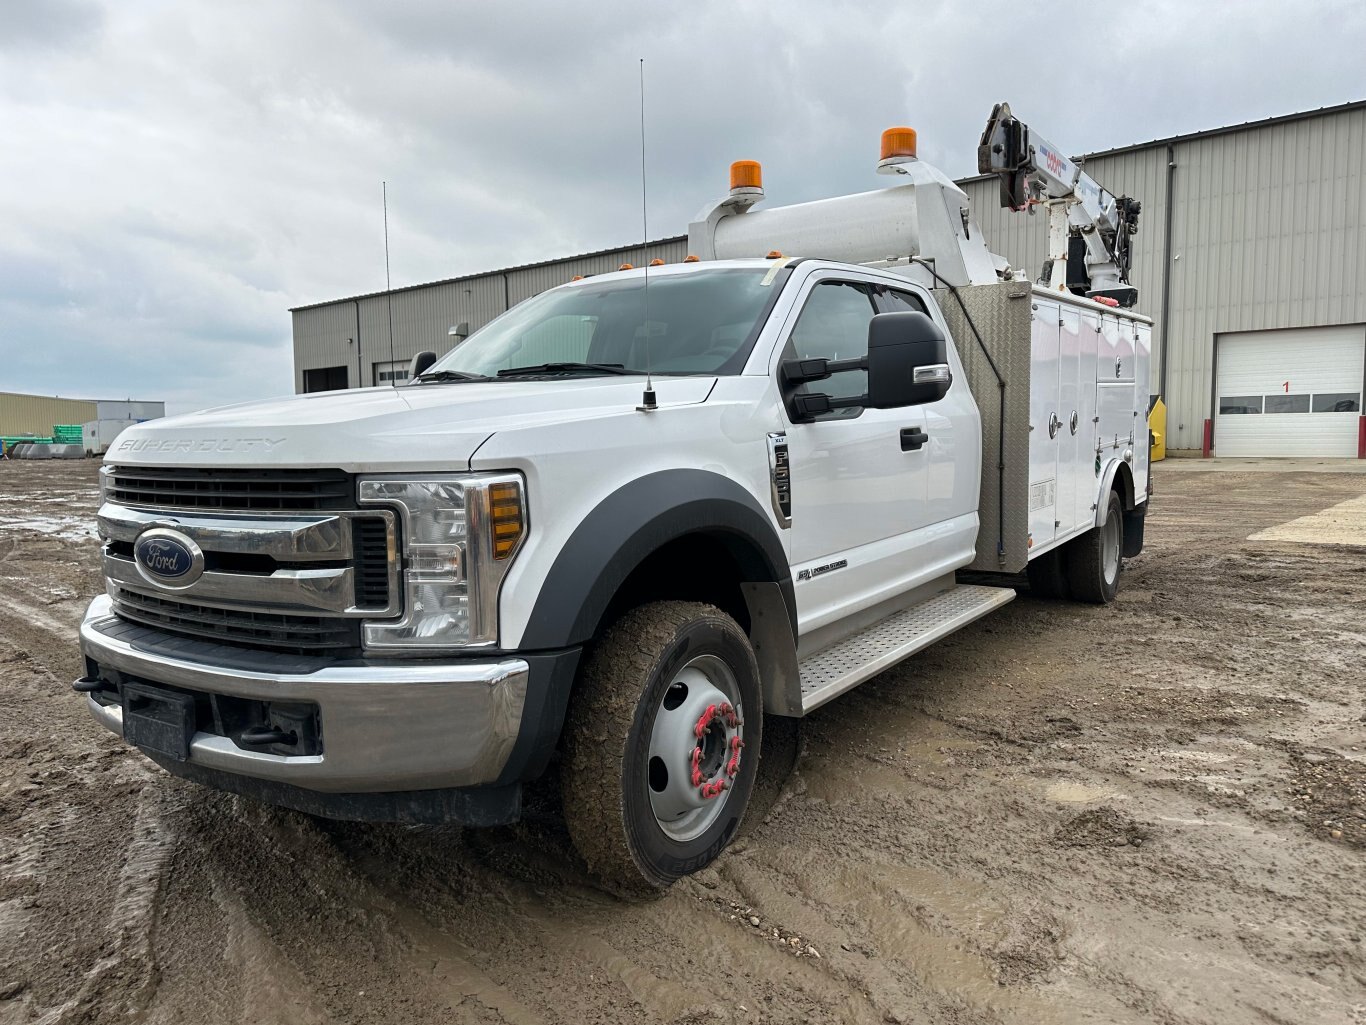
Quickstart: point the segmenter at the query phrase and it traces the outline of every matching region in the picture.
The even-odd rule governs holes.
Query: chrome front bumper
[[[318,707],[323,739],[322,754],[289,756],[244,749],[228,737],[197,731],[190,742],[189,764],[325,793],[371,793],[475,786],[495,782],[506,764],[521,726],[529,673],[527,661],[514,658],[477,662],[378,661],[329,664],[324,660],[257,651],[183,638],[126,622],[112,615],[109,597],[94,599],[79,630],[82,653],[101,666],[149,683],[261,701],[314,702]],[[122,707],[86,698],[95,720],[122,737]]]

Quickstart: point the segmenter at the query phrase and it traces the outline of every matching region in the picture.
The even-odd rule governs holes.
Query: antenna
[[[392,289],[390,271],[389,238],[387,215],[387,181],[382,181],[382,195],[385,251],[386,288],[390,358],[390,376],[391,386],[396,387],[394,347],[392,308]]]
[[[644,322],[643,326],[647,372],[647,381],[639,411],[648,412],[658,408],[651,374],[652,367],[648,292],[649,272],[647,194],[645,127],[645,90],[644,59],[640,57],[639,66],[641,181],[644,282]]]

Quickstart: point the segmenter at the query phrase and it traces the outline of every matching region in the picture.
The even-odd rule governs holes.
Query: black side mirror
[[[947,342],[942,332],[926,314],[919,312],[895,312],[875,315],[870,323],[867,364],[868,378],[867,406],[871,408],[894,408],[936,401],[946,394],[952,382],[947,352]]]
[[[897,312],[875,315],[869,323],[868,356],[836,361],[815,357],[787,360],[782,364],[781,375],[784,393],[795,422],[806,422],[837,409],[854,407],[895,408],[936,401],[946,394],[952,382],[945,337],[931,319],[922,312]],[[829,378],[834,373],[864,369],[868,376],[868,393],[861,396],[835,398],[823,393],[795,394],[800,385]]]
[[[423,351],[415,355],[410,363],[409,374],[410,380],[414,380],[424,373],[435,363],[437,358],[435,353],[431,351]]]

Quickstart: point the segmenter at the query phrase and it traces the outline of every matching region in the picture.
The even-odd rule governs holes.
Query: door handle
[[[1049,435],[1050,439],[1054,439],[1062,426],[1062,422],[1058,417],[1056,412],[1051,412],[1049,423]]]
[[[901,450],[906,451],[920,449],[928,440],[928,434],[918,426],[911,428],[903,428],[900,433]]]

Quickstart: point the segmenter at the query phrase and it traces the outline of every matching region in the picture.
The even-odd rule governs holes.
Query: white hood
[[[496,432],[616,416],[645,416],[634,409],[642,399],[644,377],[594,377],[533,381],[462,382],[327,392],[227,406],[138,424],[122,433],[106,455],[106,462],[123,465],[169,465],[189,467],[336,467],[352,471],[467,468],[475,451]],[[704,402],[716,382],[714,377],[660,378],[654,384],[660,409]]]

